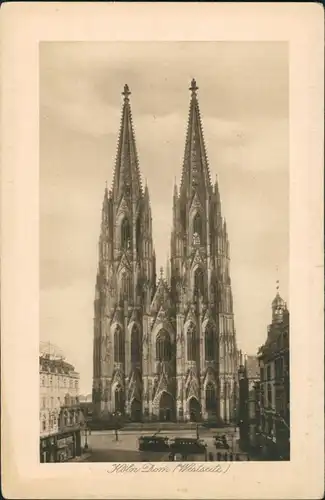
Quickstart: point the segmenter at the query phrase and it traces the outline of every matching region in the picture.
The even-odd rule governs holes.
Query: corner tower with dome
[[[95,418],[106,419],[118,411],[132,420],[157,420],[188,421],[211,420],[228,423],[235,419],[237,395],[238,352],[236,342],[230,272],[229,242],[226,222],[222,214],[218,180],[212,185],[202,127],[196,82],[193,78],[190,88],[190,106],[180,187],[174,186],[170,260],[167,265],[166,278],[162,267],[156,279],[156,261],[152,237],[152,219],[148,185],[143,189],[132,121],[129,88],[124,86],[122,116],[112,188],[104,191],[95,302],[93,377],[93,398]]]

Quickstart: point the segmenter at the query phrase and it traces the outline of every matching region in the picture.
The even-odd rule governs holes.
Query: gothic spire
[[[209,168],[204,140],[203,131],[197,94],[198,88],[195,79],[192,79],[190,90],[191,96],[188,122],[183,167],[182,172],[181,187],[180,192],[189,195],[194,191],[198,190],[204,194],[211,188],[211,184]]]
[[[127,84],[125,84],[123,94],[123,104],[120,131],[119,134],[116,159],[113,182],[113,195],[115,201],[119,201],[123,195],[139,198],[142,194],[142,188],[138,160],[134,131],[133,127],[130,100],[130,95],[131,93]]]

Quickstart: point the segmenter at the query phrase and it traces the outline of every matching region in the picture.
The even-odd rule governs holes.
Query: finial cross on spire
[[[191,87],[188,89],[191,91],[192,95],[196,95],[196,92],[198,89],[196,82],[197,81],[193,78],[191,82]]]
[[[160,278],[163,279],[163,277],[164,271],[162,265],[160,268]]]
[[[129,99],[128,98],[131,93],[129,89],[129,87],[126,83],[124,86],[124,91],[122,92],[122,96],[123,95],[125,99]]]

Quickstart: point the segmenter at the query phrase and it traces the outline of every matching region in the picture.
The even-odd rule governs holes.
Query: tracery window
[[[214,333],[213,329],[211,325],[208,325],[205,332],[205,360],[208,361],[213,361],[215,358],[215,350],[214,337]]]
[[[129,274],[128,275],[125,271],[122,275],[121,280],[121,293],[123,300],[128,300],[130,299],[131,291],[131,282]]]
[[[120,363],[124,362],[124,338],[123,333],[120,327],[117,327],[114,334],[114,361]]]
[[[199,212],[197,212],[193,220],[193,234],[197,233],[199,236],[201,241],[202,237],[202,220],[201,216]]]
[[[136,230],[136,244],[137,254],[139,255],[141,252],[141,224],[140,215],[137,219]]]
[[[216,409],[216,393],[214,385],[210,382],[206,385],[206,395],[205,393],[206,399],[206,410],[209,411],[215,411]]]
[[[195,295],[203,296],[204,294],[204,275],[203,270],[199,267],[195,270],[194,277],[194,289]]]
[[[118,385],[115,390],[115,395],[114,393],[115,399],[114,397],[115,403],[115,411],[118,412],[123,413],[124,409],[124,399],[122,387]]]
[[[159,361],[163,361],[167,362],[171,360],[171,356],[172,352],[171,347],[171,343],[170,336],[168,332],[164,330],[162,330],[158,333],[156,343],[156,360]]]
[[[131,229],[129,220],[126,216],[122,221],[121,228],[121,248],[124,250],[128,249],[130,245],[131,237]]]
[[[195,361],[196,359],[196,335],[195,326],[191,323],[187,331],[187,360],[190,361]]]
[[[139,363],[141,359],[141,338],[139,329],[135,324],[132,329],[131,338],[131,362],[134,363]]]

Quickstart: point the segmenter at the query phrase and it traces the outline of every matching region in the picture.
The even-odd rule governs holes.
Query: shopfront
[[[51,436],[49,437],[41,438],[40,441],[40,462],[43,463],[47,463],[56,462],[56,441],[55,436]]]
[[[40,439],[40,463],[61,462],[65,462],[81,455],[81,442],[80,429],[74,431],[61,433],[51,436],[45,437]]]

